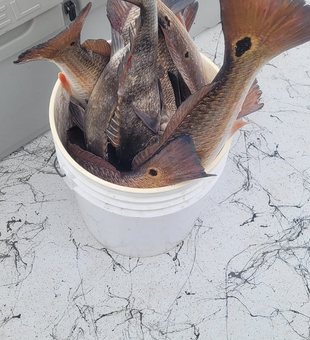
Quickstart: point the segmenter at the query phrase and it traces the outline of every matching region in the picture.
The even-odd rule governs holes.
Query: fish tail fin
[[[178,12],[177,16],[182,23],[189,32],[193,24],[197,14],[199,5],[198,2],[194,2],[188,6],[183,10],[179,13]]]
[[[162,0],[163,3],[175,14],[177,14],[183,10],[188,6],[192,4],[195,0]],[[124,0],[136,6],[141,7],[143,6],[143,0]]]
[[[177,14],[182,11],[187,7],[191,5],[195,0],[162,0],[163,3],[175,14]]]
[[[113,29],[120,33],[121,33],[126,22],[126,20],[132,7],[132,5],[128,3],[121,0],[108,0],[107,5],[107,16],[112,28]]]
[[[259,103],[262,92],[259,87],[257,81],[258,80],[255,80],[250,89],[244,102],[241,110],[237,118],[238,119],[248,115],[261,109],[264,105],[263,103]]]
[[[91,1],[82,9],[78,16],[72,24],[66,29],[60,33],[55,37],[43,43],[33,47],[20,54],[18,58],[14,63],[18,64],[36,60],[52,60],[56,58],[59,52],[76,44],[80,44],[80,36],[83,25],[86,18],[91,8]]]
[[[255,55],[264,64],[270,60],[283,52],[306,42],[310,40],[310,6],[306,4],[304,0],[221,0],[221,14],[223,30],[225,38],[226,60],[233,58],[234,61]]]
[[[196,151],[192,138],[188,135],[183,135],[173,140],[158,153],[154,155],[151,159],[142,166],[142,168],[147,175],[153,180],[157,187],[164,186],[160,183],[165,183],[165,185],[171,185],[195,179],[213,176],[206,173],[204,168],[201,163]]]

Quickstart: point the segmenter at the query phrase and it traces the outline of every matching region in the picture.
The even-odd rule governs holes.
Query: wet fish
[[[129,32],[129,28],[134,24],[140,13],[140,9],[138,7],[126,2],[123,0],[108,0],[107,5],[107,16],[110,22],[112,29],[117,32],[123,37],[124,41],[124,45],[127,45],[130,41]]]
[[[178,18],[186,29],[189,32],[195,20],[198,10],[199,6],[198,2],[193,2],[193,3],[189,5],[183,10],[179,13],[177,15]]]
[[[19,64],[37,60],[47,60],[57,64],[68,81],[70,94],[85,106],[88,99],[98,78],[109,61],[110,57],[110,46],[108,42],[102,39],[96,40],[87,40],[81,46],[80,41],[80,35],[85,20],[91,8],[91,3],[88,3],[81,11],[76,19],[70,26],[55,37],[46,42],[33,47],[22,53],[14,63]]]
[[[134,38],[132,32],[131,45],[131,50],[128,58],[124,58],[119,73],[120,76],[118,94],[118,105],[111,123],[106,132],[109,139],[114,147],[118,149],[119,156],[121,160],[130,160],[140,151],[145,148],[150,139],[158,133],[161,115],[161,107],[158,80],[156,76],[157,70],[158,31],[157,8],[156,3],[152,0],[143,0],[141,4],[141,15],[136,22],[136,33]]]
[[[126,172],[121,172],[117,170],[108,162],[83,149],[83,146],[80,138],[76,138],[76,135],[69,131],[68,138],[67,150],[74,160],[86,170],[98,177],[102,179],[118,185],[136,188],[156,188],[176,184],[185,181],[212,176],[206,174],[198,158],[192,141],[190,137],[186,135],[178,138],[169,144],[162,150],[137,170]]]
[[[112,28],[122,35],[124,40],[124,44],[127,45],[130,41],[130,29],[134,26],[135,20],[139,17],[140,13],[140,5],[139,1],[129,3],[124,0],[108,0],[107,5],[107,15],[110,21]],[[176,14],[184,11],[185,16],[188,18],[191,14],[186,12],[185,8],[191,5],[194,0],[161,0],[172,12]]]
[[[220,0],[222,22],[225,41],[225,53],[223,66],[211,85],[207,85],[190,97],[181,105],[176,114],[172,119],[160,141],[136,157],[133,163],[133,168],[137,167],[152,155],[153,151],[158,149],[165,144],[166,140],[170,140],[187,133],[192,137],[200,160],[205,167],[214,159],[229,137],[239,113],[244,109],[243,115],[252,110],[243,103],[257,74],[267,62],[281,53],[289,49],[304,43],[310,40],[310,6],[305,4],[304,0],[257,0],[253,1],[233,0]],[[259,91],[254,91],[252,99],[259,95]],[[260,104],[253,102],[255,106]]]
[[[158,35],[158,54],[157,58],[158,72],[158,76],[162,89],[162,96],[161,100],[162,104],[162,111],[160,131],[164,131],[169,121],[176,111],[177,107],[179,107],[184,98],[182,92],[184,81],[172,59],[166,44],[164,34],[159,26]],[[189,5],[177,15],[178,18],[189,32],[195,18],[198,8],[198,3],[196,2]]]
[[[118,102],[118,84],[119,86],[118,69],[120,63],[129,51],[129,46],[124,47],[124,43],[122,38],[119,33],[112,29],[112,52],[110,61],[100,76],[94,88],[89,100],[85,115],[84,126],[85,139],[88,150],[101,157],[106,159],[108,157],[107,152],[108,139],[105,131],[108,127],[113,116]]]
[[[201,57],[199,52],[188,32],[180,20],[176,17],[172,11],[159,0],[158,1],[158,20],[164,34],[169,51],[175,64],[186,84],[192,93],[194,93],[203,87],[207,83],[204,76]]]

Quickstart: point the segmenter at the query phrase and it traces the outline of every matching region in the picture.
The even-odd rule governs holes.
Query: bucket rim
[[[114,190],[122,192],[137,194],[157,194],[180,189],[189,185],[205,179],[205,178],[196,179],[179,183],[174,185],[156,188],[135,188],[118,185],[104,180],[94,175],[87,171],[74,160],[67,151],[62,143],[60,139],[56,128],[54,112],[55,112],[55,100],[58,92],[61,86],[59,79],[58,78],[55,84],[50,98],[49,107],[49,121],[53,139],[55,144],[63,156],[70,165],[85,177],[93,182],[98,184],[111,190]],[[209,166],[205,168],[206,173],[212,172],[212,170],[222,159],[226,153],[230,149],[232,138],[230,138],[226,143],[222,149],[217,156]],[[208,58],[202,54],[203,59],[207,61],[209,65],[218,73],[219,68]]]

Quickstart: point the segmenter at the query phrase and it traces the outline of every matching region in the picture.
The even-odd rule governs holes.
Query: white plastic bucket
[[[146,257],[158,255],[167,252],[185,239],[193,227],[194,223],[203,207],[204,198],[218,180],[225,166],[231,142],[228,142],[210,167],[206,171],[217,176],[187,182],[167,187],[152,189],[139,189],[120,186],[104,181],[89,173],[74,161],[63,146],[66,130],[69,126],[68,121],[68,113],[69,98],[57,80],[52,93],[49,110],[50,124],[60,168],[65,174],[64,180],[74,193],[84,220],[89,230],[95,238],[107,248],[117,253],[131,257]],[[208,59],[203,56],[206,72],[211,82],[219,69]],[[63,105],[59,104],[59,96],[63,96],[62,101]]]

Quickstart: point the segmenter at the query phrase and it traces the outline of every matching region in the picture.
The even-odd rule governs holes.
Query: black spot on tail
[[[236,43],[235,52],[236,57],[240,57],[247,51],[251,49],[252,45],[251,38],[247,37],[244,37],[246,38],[240,40]]]

